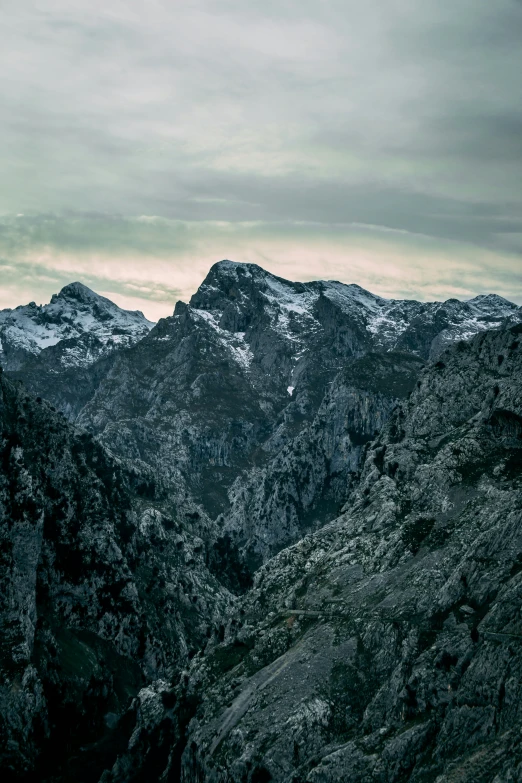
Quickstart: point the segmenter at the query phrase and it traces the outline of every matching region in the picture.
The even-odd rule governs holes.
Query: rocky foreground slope
[[[522,327],[514,326],[454,344],[423,370],[411,396],[396,409],[378,437],[368,446],[360,481],[341,515],[331,524],[280,553],[257,572],[254,585],[229,617],[222,644],[209,644],[204,655],[195,658],[179,685],[170,691],[171,710],[136,705],[134,740],[102,782],[152,780],[144,773],[144,760],[156,752],[166,766],[156,780],[190,783],[257,783],[271,781],[299,783],[400,783],[506,783],[522,779],[522,619]],[[158,725],[170,725],[169,744],[157,740]]]
[[[151,473],[129,472],[88,435],[75,429],[46,402],[34,398],[0,374],[0,764],[3,780],[52,781],[95,781],[130,737],[124,718],[131,700],[144,685],[162,678],[177,680],[180,670],[219,628],[220,619],[232,598],[206,568],[206,544],[195,534],[197,513],[188,506],[172,510],[157,494]]]

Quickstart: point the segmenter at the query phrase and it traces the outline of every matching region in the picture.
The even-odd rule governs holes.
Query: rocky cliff
[[[357,478],[365,445],[376,436],[399,401],[408,397],[415,385],[423,361],[412,354],[390,352],[368,354],[347,364],[331,381],[315,416],[262,467],[253,469],[238,477],[229,491],[230,507],[217,520],[221,536],[230,538],[251,570],[285,546],[336,517]]]
[[[49,404],[32,397],[0,374],[0,755],[3,779],[44,781],[95,780],[128,737],[126,713],[138,691],[152,681],[177,679],[182,668],[219,628],[220,618],[232,599],[206,568],[206,545],[194,532],[198,525],[190,506],[172,511],[157,495],[154,480],[150,473],[129,472],[86,433],[74,429]]]
[[[338,519],[279,554],[257,571],[253,588],[243,597],[228,620],[223,643],[208,646],[205,656],[196,658],[174,694],[192,708],[176,726],[188,726],[184,749],[172,755],[160,780],[190,783],[281,781],[299,783],[369,782],[505,783],[522,779],[520,688],[522,673],[522,628],[519,609],[522,584],[522,327],[516,326],[454,344],[421,372],[412,395],[395,409],[381,433],[367,448],[360,481]],[[102,781],[142,780],[140,753],[131,747]],[[144,743],[153,730],[137,715]]]
[[[192,497],[210,518],[217,519],[218,551],[237,552],[250,571],[271,554],[334,517],[349,490],[349,473],[357,470],[362,444],[380,428],[398,399],[410,391],[417,361],[436,355],[447,343],[520,318],[520,308],[496,296],[478,297],[467,302],[424,303],[381,299],[357,286],[331,282],[294,283],[277,277],[256,266],[225,261],[215,264],[188,306],[178,302],[173,317],[161,320],[135,347],[116,355],[93,396],[80,413],[77,422],[94,433],[114,454],[146,463],[177,498]],[[371,354],[367,370],[362,360]],[[395,367],[401,382],[393,382]],[[395,364],[388,363],[391,350]]]

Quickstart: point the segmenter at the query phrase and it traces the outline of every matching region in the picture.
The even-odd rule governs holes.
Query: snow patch
[[[220,328],[218,322],[221,316],[221,312],[211,312],[195,308],[191,308],[193,312],[209,325],[215,331],[218,338],[231,354],[233,359],[237,363],[245,370],[249,369],[253,359],[253,354],[245,338],[245,332],[229,332]]]

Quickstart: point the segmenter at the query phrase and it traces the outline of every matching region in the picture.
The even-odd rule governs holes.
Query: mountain
[[[145,462],[177,497],[191,496],[209,517],[219,522],[219,549],[228,561],[234,551],[250,572],[266,557],[332,518],[348,494],[347,472],[357,470],[362,445],[380,428],[399,398],[412,389],[420,361],[437,355],[445,344],[522,317],[520,308],[498,296],[479,297],[468,302],[426,303],[386,300],[355,286],[332,282],[293,283],[277,277],[256,266],[225,261],[215,264],[188,305],[178,301],[173,317],[162,319],[136,346],[115,356],[96,391],[78,415],[78,423],[95,434],[113,452],[124,458]],[[343,386],[345,396],[328,443],[321,422],[328,407],[336,404],[330,392]],[[390,351],[409,379],[397,394],[389,367]],[[362,370],[367,389],[361,389],[356,376],[369,355],[373,373]],[[274,519],[264,498],[277,498],[278,511]],[[308,427],[315,432],[316,453],[308,449]],[[342,410],[352,402],[355,408],[345,416]],[[295,458],[305,452],[304,463]]]
[[[150,472],[129,471],[87,434],[72,427],[44,401],[32,397],[2,374],[0,380],[0,755],[3,780],[50,781],[73,780],[96,781],[105,767],[111,765],[122,742],[129,742],[127,710],[142,688],[153,687],[161,693],[161,682],[176,681],[189,660],[218,631],[222,616],[233,598],[207,570],[206,544],[198,535],[197,512],[187,505],[173,509],[161,501]]]
[[[38,356],[53,347],[52,357],[63,368],[85,366],[91,364],[100,356],[116,348],[132,345],[146,334],[154,325],[139,311],[125,311],[107,299],[97,294],[79,282],[75,282],[64,287],[59,294],[53,295],[49,304],[39,306],[32,302],[28,305],[0,311],[0,360],[5,370],[18,370],[31,356]],[[60,346],[60,352],[56,352],[56,346]]]
[[[0,365],[14,377],[22,380],[29,389],[51,401],[72,419],[91,397],[113,353],[132,345],[143,337],[154,325],[138,311],[126,311],[77,282],[64,287],[59,294],[53,295],[49,304],[38,306],[33,302],[28,305],[0,311]]]
[[[10,374],[91,433],[113,453],[133,464],[152,468],[157,484],[179,504],[190,498],[203,518],[215,521],[213,568],[228,572],[229,586],[236,590],[244,587],[259,564],[281,549],[334,518],[348,495],[366,444],[382,426],[399,400],[411,392],[421,363],[438,355],[447,345],[485,330],[521,320],[521,308],[496,295],[479,296],[464,303],[454,299],[430,303],[384,299],[357,286],[331,281],[292,283],[253,265],[223,261],[214,265],[188,305],[178,301],[173,315],[153,327],[139,314],[126,312],[77,283],[67,287],[42,309],[31,306],[7,312],[10,324],[17,314],[19,343],[30,344],[35,352],[16,353],[5,336],[15,328],[3,326],[4,354],[10,354]],[[45,336],[57,342],[36,353]]]
[[[376,782],[498,783],[522,779],[522,713],[519,706],[522,665],[520,598],[522,583],[522,325],[505,329],[483,333],[449,347],[421,371],[413,393],[397,406],[377,438],[368,445],[360,478],[342,513],[333,522],[279,553],[257,572],[253,586],[229,616],[223,642],[210,644],[171,693],[193,706],[189,714],[160,712],[148,726],[135,712],[141,747],[129,746],[102,783],[143,781],[143,748],[166,755],[153,730],[164,720],[172,721],[186,737],[165,764],[160,780],[297,783]]]
[[[519,584],[522,571],[522,399],[521,308],[495,295],[433,303],[385,300],[356,286],[326,281],[292,284],[257,267],[224,261],[215,265],[188,305],[178,301],[173,315],[152,326],[139,314],[127,313],[77,283],[67,287],[46,306],[3,311],[0,329],[5,369],[0,375],[0,757],[7,780],[91,783],[247,783],[422,782],[505,783],[522,778],[522,721],[518,685],[522,671]],[[55,343],[41,347],[45,334]]]
[[[327,338],[333,339],[332,349],[344,356],[349,350],[348,343],[356,353],[359,343],[383,350],[409,350],[425,358],[432,358],[445,342],[467,339],[477,332],[492,328],[511,318],[520,319],[520,307],[494,294],[478,296],[466,302],[450,299],[444,302],[418,302],[414,300],[388,300],[373,294],[354,284],[345,284],[334,281],[316,281],[308,283],[294,283],[272,275],[256,265],[223,261],[214,265],[190,303],[193,308],[209,313],[221,328],[229,332],[246,332],[261,308],[270,327],[286,344],[290,343],[294,361],[301,358],[300,351],[309,349],[311,343],[320,344]],[[317,334],[316,342],[310,338]]]

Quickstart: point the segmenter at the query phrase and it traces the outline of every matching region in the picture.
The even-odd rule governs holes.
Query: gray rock
[[[157,712],[145,697],[156,680],[177,681],[181,670],[218,630],[222,615],[233,599],[208,571],[202,539],[193,535],[190,518],[191,508],[181,506],[175,519],[136,492],[150,477],[128,472],[88,434],[74,429],[45,402],[38,402],[0,374],[0,759],[3,772],[11,779],[95,779],[116,754],[121,735],[128,743],[124,720],[133,697],[139,697],[144,719],[152,721]]]
[[[522,722],[519,693],[522,670],[522,628],[519,611],[522,562],[522,357],[519,326],[499,332],[490,332],[451,347],[426,369],[412,396],[397,409],[367,452],[360,481],[340,518],[274,557],[257,572],[254,585],[228,622],[224,642],[192,664],[186,691],[199,695],[200,703],[191,722],[179,773],[182,781],[387,781],[499,781],[520,779]]]
[[[425,303],[385,300],[355,285],[330,282],[293,283],[272,275],[255,265],[224,261],[214,265],[188,306],[179,301],[172,318],[164,319],[137,345],[115,357],[77,422],[97,435],[103,444],[120,457],[148,464],[173,499],[192,498],[209,520],[215,520],[215,567],[218,572],[232,571],[229,582],[238,588],[248,583],[248,577],[263,560],[334,517],[350,492],[350,474],[357,472],[363,445],[374,437],[397,402],[411,391],[419,363],[448,343],[502,323],[520,320],[521,308],[499,297],[478,297],[468,302]]]

